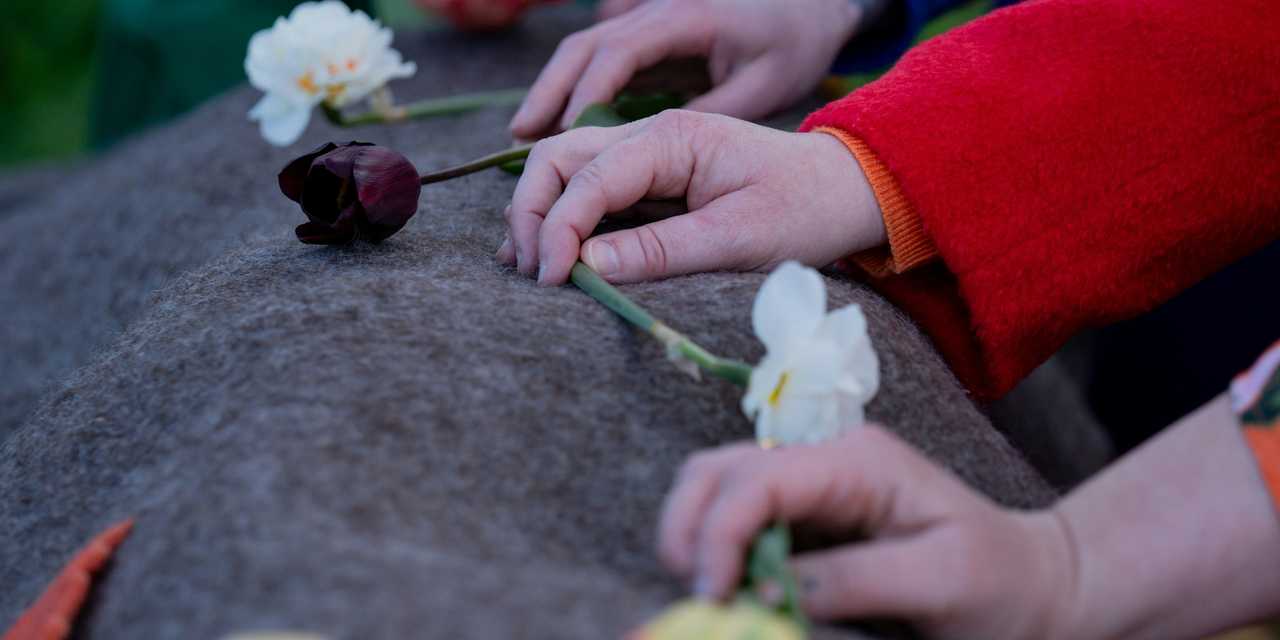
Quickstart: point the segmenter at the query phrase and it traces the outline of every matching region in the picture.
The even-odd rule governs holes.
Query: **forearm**
[[[1280,63],[1271,41],[1280,6],[1258,0],[1219,4],[1182,0],[1146,4],[1117,0],[1046,0],[1007,8],[918,46],[879,80],[811,115],[803,128],[835,127],[861,140],[891,173],[941,258],[927,269],[878,282],[879,289],[927,329],[962,381],[981,400],[998,398],[1078,331],[1144,313],[1198,281],[1280,238],[1280,165],[1274,162],[1280,80],[1262,71]]]
[[[1192,638],[1280,613],[1280,525],[1270,497],[1224,395],[1188,416],[1064,499],[1056,508],[1075,543],[1076,577],[1065,616],[1068,638]]]

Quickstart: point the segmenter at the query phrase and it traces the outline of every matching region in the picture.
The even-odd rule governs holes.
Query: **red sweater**
[[[1280,0],[1035,0],[1001,10],[917,47],[881,79],[810,115],[801,130],[833,126],[862,141],[892,174],[940,258],[929,265],[874,281],[876,286],[926,329],[960,378],[980,400],[1001,396],[1078,331],[1144,313],[1215,271],[1280,238]]]

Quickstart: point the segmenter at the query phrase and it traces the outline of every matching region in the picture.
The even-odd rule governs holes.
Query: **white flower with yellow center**
[[[814,443],[830,439],[846,428],[858,426],[864,422],[864,405],[876,394],[879,384],[878,359],[869,339],[866,320],[859,306],[853,304],[827,314],[825,283],[815,270],[787,261],[766,278],[753,304],[753,329],[766,348],[766,355],[753,371],[742,404],[743,411],[755,420],[757,439],[763,445]]]
[[[415,63],[403,61],[400,53],[390,47],[392,33],[361,11],[352,11],[339,0],[326,0],[321,2],[305,2],[295,7],[287,18],[279,18],[271,29],[257,32],[250,40],[245,67],[250,83],[267,94],[249,111],[249,118],[259,122],[262,135],[273,144],[283,146],[296,141],[305,129],[315,107],[323,102],[337,109],[365,98],[392,79],[408,77],[416,72]]]

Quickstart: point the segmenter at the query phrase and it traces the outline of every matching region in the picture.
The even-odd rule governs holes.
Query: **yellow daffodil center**
[[[777,408],[780,402],[781,396],[788,381],[789,376],[789,372],[783,372],[780,377],[777,384],[768,397],[768,402],[771,407]]]

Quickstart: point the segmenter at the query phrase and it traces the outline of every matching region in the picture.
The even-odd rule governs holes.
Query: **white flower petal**
[[[755,299],[753,309],[753,329],[769,352],[785,351],[796,339],[811,335],[820,327],[826,308],[826,293],[822,278],[816,271],[794,262],[786,262],[776,269],[764,282]]]
[[[761,414],[768,417],[768,421],[763,430],[758,427],[758,438],[772,441],[778,444],[803,444],[820,442],[834,433],[838,433],[841,427],[837,422],[838,414],[835,396],[809,396],[784,391],[777,406],[770,405],[770,410]]]
[[[827,315],[817,333],[819,338],[837,346],[839,350],[841,376],[837,385],[847,393],[857,393],[867,402],[878,390],[880,381],[878,356],[871,342],[867,329],[867,321],[861,309],[856,305],[850,305]]]
[[[770,396],[776,388],[784,370],[785,363],[782,358],[766,356],[752,371],[747,390],[743,397],[741,408],[748,418],[756,418],[757,414],[767,403]]]
[[[278,19],[271,29],[258,32],[250,40],[244,66],[251,84],[268,95],[268,99],[255,108],[251,117],[262,122],[263,134],[276,144],[296,139],[305,128],[310,109],[323,100],[339,107],[364,99],[393,79],[408,77],[416,73],[416,64],[402,60],[401,55],[390,47],[392,32],[361,11],[353,11],[339,0],[326,0],[322,2],[304,2],[296,6],[287,17]],[[296,111],[302,103],[309,105],[307,115]]]
[[[276,94],[268,93],[249,111],[249,119],[259,121],[261,135],[270,143],[277,146],[286,146],[296,141],[306,128],[309,122],[313,105],[293,102],[282,98]]]

